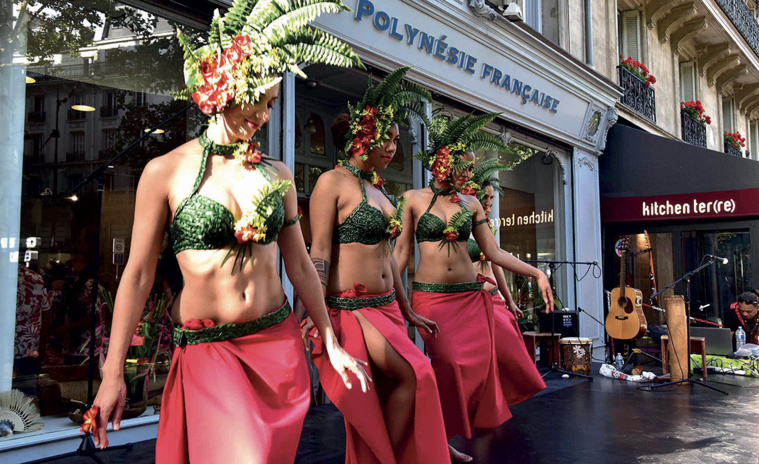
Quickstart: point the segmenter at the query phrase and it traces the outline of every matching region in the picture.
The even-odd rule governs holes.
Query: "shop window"
[[[694,62],[685,62],[680,64],[680,93],[682,102],[687,102],[696,100],[696,84]]]
[[[41,410],[44,428],[36,434],[79,429],[79,425],[67,419],[86,400],[88,369],[84,347],[91,337],[98,347],[104,342],[98,334],[89,334],[88,326],[93,316],[102,320],[106,331],[110,321],[107,295],[115,295],[122,266],[115,266],[111,251],[114,238],[124,239],[128,247],[133,222],[136,184],[145,163],[195,137],[204,118],[195,108],[168,123],[160,137],[149,137],[129,152],[107,175],[101,219],[94,212],[96,197],[94,185],[89,184],[77,193],[79,201],[73,202],[67,192],[105,160],[88,150],[107,152],[130,143],[147,128],[184,108],[187,102],[174,102],[168,92],[184,87],[182,50],[175,35],[174,23],[148,12],[118,4],[121,16],[111,19],[105,35],[95,33],[104,27],[106,12],[89,3],[64,2],[74,16],[88,15],[103,20],[99,26],[86,22],[61,22],[61,5],[46,5],[51,12],[38,20],[56,22],[36,31],[34,54],[26,57],[27,75],[33,75],[38,82],[27,85],[27,94],[35,94],[24,100],[25,92],[9,93],[8,108],[26,106],[25,122],[24,162],[17,172],[24,194],[17,206],[20,217],[20,237],[42,237],[35,247],[36,257],[17,269],[0,266],[0,286],[7,288],[17,281],[18,306],[0,308],[4,314],[16,311],[16,327],[0,326],[0,354],[14,353],[14,364],[1,389],[17,388],[35,399]],[[161,349],[153,376],[147,380],[149,396],[140,409],[127,406],[126,415],[153,414],[153,405],[160,405],[160,389],[168,368],[167,350]],[[98,112],[94,131],[87,122],[87,113],[71,109],[76,104],[93,106],[111,116],[105,129],[100,124]],[[52,115],[44,126],[45,102],[61,102],[57,108],[61,114],[59,128]],[[165,282],[161,276],[151,294],[151,302],[161,298]],[[150,89],[151,94],[137,93],[134,100],[120,98],[136,89]],[[100,295],[95,315],[91,307],[93,291]],[[100,244],[95,240],[97,219],[102,225]],[[93,260],[96,248],[101,249],[100,263]],[[97,271],[100,287],[93,288],[93,277]],[[256,135],[266,144],[266,130]],[[137,359],[137,350],[132,347],[129,358]],[[22,434],[0,438],[0,442],[17,438]],[[60,137],[51,137],[54,128],[60,132]],[[134,385],[146,385],[144,376]],[[137,403],[130,392],[130,405]],[[192,28],[179,24],[189,34]],[[80,58],[86,46],[87,59]]]
[[[505,193],[500,197],[497,224],[500,233],[500,246],[522,260],[551,260],[562,259],[564,252],[559,244],[563,243],[562,229],[564,222],[562,167],[556,158],[541,151],[512,141],[508,146],[509,150],[501,153],[477,153],[478,159],[497,157],[512,170],[500,173],[501,186]],[[537,293],[534,282],[519,275],[508,273],[509,286],[512,293],[528,311],[524,322],[528,327],[535,328],[538,313],[542,307],[542,300]],[[566,303],[568,296],[563,276],[557,275],[555,279],[558,297]]]
[[[752,283],[752,264],[750,251],[751,243],[749,229],[726,231],[704,231],[682,232],[681,237],[681,244],[683,255],[683,269],[687,271],[698,267],[703,261],[704,255],[709,254],[727,258],[729,264],[718,263],[695,275],[692,282],[693,317],[707,319],[720,318],[724,319],[731,304],[736,301],[738,295],[753,288]]]
[[[755,160],[759,160],[759,122],[756,120],[749,120],[750,135],[749,146],[750,148],[751,158]]]
[[[630,11],[621,12],[619,16],[619,43],[620,53],[626,57],[631,57],[635,60],[640,60],[641,56],[641,41],[640,12],[636,10]]]
[[[310,113],[303,130],[308,134],[310,142],[310,151],[312,154],[325,155],[325,132],[324,123],[321,117],[315,113]]]
[[[722,112],[723,130],[730,133],[734,132],[734,113],[733,98],[722,98]]]

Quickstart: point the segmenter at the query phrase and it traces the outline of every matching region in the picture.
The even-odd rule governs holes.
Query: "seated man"
[[[759,344],[759,293],[756,291],[750,291],[742,293],[738,297],[737,302],[732,304],[725,317],[724,327],[730,328],[733,333],[741,326],[746,333],[746,343]]]

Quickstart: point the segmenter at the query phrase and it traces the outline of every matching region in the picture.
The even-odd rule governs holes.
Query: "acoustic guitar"
[[[627,269],[626,262],[627,254],[631,237],[627,236],[622,239],[621,254],[621,265],[619,286],[611,291],[611,306],[605,324],[607,333],[613,338],[622,340],[640,338],[646,334],[647,324],[642,305],[642,292],[638,289],[627,286]]]

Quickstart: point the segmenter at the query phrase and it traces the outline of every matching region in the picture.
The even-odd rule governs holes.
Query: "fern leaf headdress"
[[[197,103],[203,113],[211,115],[220,113],[229,105],[240,103],[255,103],[261,95],[280,81],[282,72],[289,71],[306,78],[298,65],[304,62],[322,63],[344,67],[363,67],[358,57],[348,45],[327,33],[306,25],[324,13],[337,13],[351,10],[340,0],[236,0],[223,17],[215,11],[206,45],[194,50],[188,37],[178,28],[178,38],[184,50],[184,72],[187,89],[173,94],[177,98],[186,99],[190,97]]]
[[[452,120],[442,116],[434,118],[430,127],[430,139],[428,148],[413,157],[420,160],[425,168],[432,171],[434,179],[441,183],[449,182],[452,174],[468,167],[472,162],[462,160],[461,155],[477,150],[507,150],[506,146],[501,140],[480,130],[498,117],[500,113],[488,113],[477,116],[468,115]]]
[[[350,129],[347,136],[349,140],[346,146],[346,153],[365,160],[371,150],[381,145],[388,137],[386,133],[393,124],[406,125],[406,120],[411,116],[427,124],[428,120],[422,106],[422,102],[431,102],[431,93],[419,85],[407,81],[403,78],[411,68],[407,66],[399,68],[390,73],[379,85],[375,86],[371,80],[363,98],[355,107],[349,105],[350,115]]]
[[[498,158],[492,158],[484,161],[474,168],[469,180],[462,190],[462,194],[475,195],[481,203],[485,194],[485,183],[493,186],[494,190],[503,195],[503,191],[500,186],[500,180],[497,174],[500,171],[511,170],[507,166],[499,162]]]

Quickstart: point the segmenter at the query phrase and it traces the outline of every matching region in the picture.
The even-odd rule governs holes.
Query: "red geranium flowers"
[[[726,131],[724,131],[724,143],[732,146],[737,149],[745,146],[746,139],[742,137],[740,133],[737,131],[733,133],[729,133]]]
[[[652,85],[656,83],[656,79],[653,74],[651,74],[648,68],[642,63],[629,57],[625,58],[624,55],[620,55],[620,66],[624,67],[645,82],[645,85],[648,86]]]
[[[681,102],[680,106],[681,112],[686,113],[694,119],[701,123],[703,125],[710,124],[711,120],[710,116],[706,115],[704,109],[700,100],[685,102]]]

